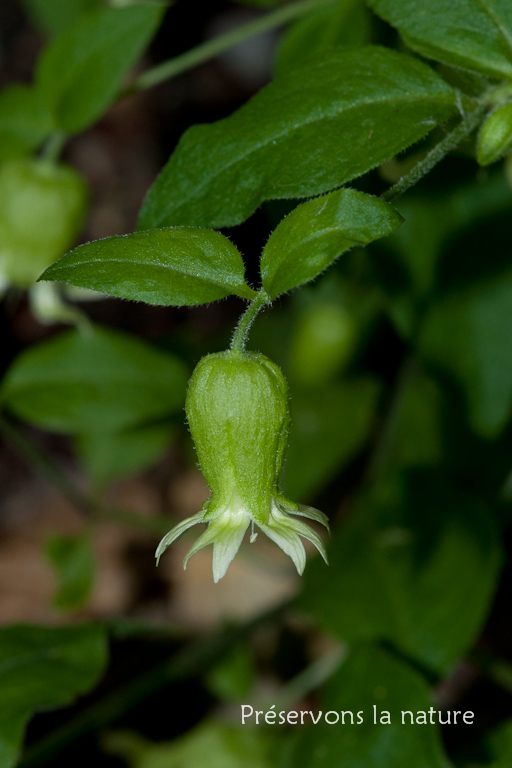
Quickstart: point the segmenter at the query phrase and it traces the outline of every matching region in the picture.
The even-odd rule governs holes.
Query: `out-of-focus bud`
[[[350,314],[339,304],[329,303],[322,305],[313,305],[308,307],[298,320],[290,349],[289,364],[290,376],[305,387],[320,386],[329,382],[348,361],[353,351],[355,338],[355,328],[354,321]]]
[[[504,157],[512,148],[512,103],[506,103],[494,110],[483,124],[480,131],[477,142],[477,159],[480,165],[485,166],[490,164]]]
[[[20,288],[29,288],[44,270],[72,246],[81,229],[88,207],[88,189],[83,177],[70,167],[33,159],[23,159],[5,163],[0,169],[0,274],[2,281]]]

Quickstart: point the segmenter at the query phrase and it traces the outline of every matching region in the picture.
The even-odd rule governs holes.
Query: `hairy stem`
[[[383,199],[390,202],[400,196],[419,181],[435,167],[447,154],[458,146],[479,124],[487,109],[486,104],[480,103],[473,111],[469,112],[455,128],[425,156],[425,158],[415,165],[410,172],[405,175],[395,184],[382,195]]]
[[[327,0],[297,0],[248,23],[204,43],[183,54],[161,64],[142,73],[122,95],[125,95],[147,89],[194,67],[220,54],[226,50],[252,37],[280,26],[327,2]]]
[[[265,291],[261,290],[253,301],[248,306],[245,312],[241,317],[234,333],[231,344],[231,350],[242,352],[244,351],[248,333],[257,315],[264,305],[270,302],[270,297]]]

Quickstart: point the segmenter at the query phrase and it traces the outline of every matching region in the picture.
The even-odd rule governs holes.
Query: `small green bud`
[[[480,165],[485,166],[490,164],[504,157],[512,147],[512,103],[506,103],[494,110],[483,124],[480,131],[477,142],[477,159]]]
[[[83,224],[88,202],[88,189],[81,175],[69,167],[32,159],[23,159],[5,163],[0,169],[0,277],[6,282],[20,288],[29,288],[44,270],[72,246]]]
[[[355,326],[353,318],[341,305],[332,303],[313,304],[304,311],[297,322],[294,336],[291,343],[289,360],[290,374],[295,380],[304,386],[320,386],[329,382],[348,361],[354,349],[355,335]]]
[[[254,523],[291,557],[300,574],[305,567],[305,552],[300,536],[310,540],[326,560],[325,550],[321,538],[304,523],[290,516],[300,516],[316,520],[327,527],[327,518],[320,511],[288,501],[278,491],[278,482],[287,443],[289,420],[287,383],[279,367],[263,355],[232,350],[206,356],[198,364],[190,380],[186,400],[186,413],[202,471],[211,489],[211,495],[200,512],[176,526],[163,538],[156,552],[157,561],[168,546],[190,527],[199,522],[207,523],[208,527],[187,554],[184,563],[185,567],[189,557],[207,545],[213,542],[213,573],[215,582],[222,578],[240,546],[248,527],[252,526],[251,542],[255,541]]]

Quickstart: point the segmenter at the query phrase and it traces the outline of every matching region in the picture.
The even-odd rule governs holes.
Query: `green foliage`
[[[139,228],[143,229],[180,224],[220,227],[238,224],[250,215],[264,200],[280,198],[302,198],[326,192],[366,172],[426,135],[437,123],[445,120],[454,110],[454,93],[434,72],[417,60],[383,48],[367,47],[353,50],[334,50],[314,57],[293,71],[284,73],[231,116],[212,125],[194,126],[184,134],[170,160],[151,189],[141,210]]]
[[[36,82],[47,106],[52,113],[56,126],[65,133],[74,133],[83,130],[100,117],[115,98],[126,76],[152,37],[161,19],[164,8],[159,2],[117,9],[101,8],[83,15],[70,27],[57,36],[43,52],[36,71]]]
[[[173,441],[175,430],[169,423],[138,426],[120,431],[96,431],[79,433],[75,442],[78,454],[94,486],[100,488],[112,481],[146,469],[156,462],[165,452]]]
[[[379,383],[369,378],[356,378],[333,384],[312,392],[295,392],[291,405],[292,420],[289,445],[284,466],[282,484],[285,492],[291,496],[303,500],[310,497],[334,477],[338,471],[360,451],[369,435],[379,390]]]
[[[67,611],[81,607],[87,600],[93,587],[95,571],[95,561],[91,545],[90,537],[86,534],[75,536],[65,536],[58,534],[54,534],[45,541],[45,550],[49,561],[53,567],[57,578],[58,585],[53,602],[54,606],[60,610]]]
[[[404,467],[439,466],[446,457],[446,448],[444,443],[443,418],[445,406],[444,391],[436,380],[428,376],[416,362],[411,362],[410,367],[406,372],[408,379],[403,385],[404,388],[397,404],[395,415],[396,422],[392,431],[389,461],[392,466]]]
[[[477,71],[493,77],[512,77],[512,7],[508,0],[449,0],[429,0],[428,9],[418,0],[367,0],[370,7],[399,30],[407,44],[414,50],[428,57],[454,66]]]
[[[315,278],[345,251],[356,245],[363,245],[390,234],[400,226],[402,218],[390,205],[381,200],[356,191],[343,189],[305,203],[297,208],[280,223],[270,237],[263,251],[261,259],[262,286],[272,299]]]
[[[402,726],[401,714],[403,710],[427,712],[433,704],[427,683],[420,675],[405,663],[377,646],[365,645],[355,650],[326,685],[319,708],[324,712],[353,712],[355,725],[351,725],[348,714],[344,725],[331,725],[322,722],[298,731],[293,741],[293,748],[281,763],[280,768],[345,768],[408,768],[413,765],[417,768],[451,768],[442,748],[438,728],[433,725],[411,725],[407,718]],[[390,713],[390,724],[380,723],[380,713],[385,710]],[[356,725],[355,714],[360,710],[365,722]],[[377,708],[377,724],[373,722],[373,705]],[[334,722],[332,713],[329,718]]]
[[[245,645],[236,645],[231,653],[226,656],[209,670],[206,679],[207,688],[219,699],[225,701],[233,701],[242,700],[249,695],[255,680],[255,665],[250,649]]]
[[[496,436],[505,426],[510,417],[512,405],[512,365],[509,352],[512,341],[512,309],[510,299],[512,287],[512,272],[508,270],[483,281],[457,290],[440,298],[430,309],[420,336],[420,349],[425,358],[442,370],[448,372],[464,393],[472,426],[479,434],[488,437]]]
[[[103,671],[106,661],[107,652],[104,632],[100,627],[88,626],[51,628],[23,625],[0,628],[0,763],[3,768],[14,768],[20,751],[26,724],[35,712],[63,706],[72,702],[78,695],[87,691],[95,685]]]
[[[66,251],[76,239],[82,227],[88,206],[89,192],[84,179],[71,167],[52,164],[39,160],[25,158],[6,163],[0,167],[0,276],[15,287],[28,288],[35,282],[42,271]]]
[[[432,472],[404,476],[399,482],[389,480],[369,496],[362,498],[347,523],[336,532],[331,543],[329,573],[312,566],[306,576],[300,606],[325,629],[349,643],[370,639],[387,639],[409,657],[440,673],[445,673],[468,649],[474,641],[487,614],[489,600],[494,590],[501,560],[499,539],[491,511],[468,494],[460,491]]]
[[[89,332],[68,331],[55,338],[29,350],[17,358],[4,380],[1,393],[3,402],[10,410],[29,422],[48,430],[69,433],[100,432],[121,430],[175,412],[184,404],[186,373],[183,363],[171,355],[155,349],[143,342],[122,333],[101,328],[95,328]]]
[[[370,42],[371,32],[371,16],[361,0],[333,0],[329,3],[323,3],[306,15],[298,20],[287,29],[281,39],[276,62],[276,72],[280,73],[286,70],[299,65],[306,59],[312,55],[339,45],[364,45]]]
[[[52,118],[41,96],[37,90],[25,85],[18,84],[6,87],[0,93],[0,163],[24,156],[43,141],[53,128]]]
[[[77,735],[89,737],[165,684],[172,704],[184,695],[170,683],[190,677],[223,708],[223,723],[205,717],[201,704],[170,723],[169,741],[154,743],[132,732],[107,734],[103,747],[134,768],[239,768],[444,768],[477,764],[503,768],[511,762],[511,722],[488,732],[480,721],[478,751],[469,740],[459,755],[450,737],[446,757],[436,725],[401,725],[401,711],[429,711],[431,690],[467,657],[495,682],[511,690],[510,671],[501,661],[481,656],[478,642],[496,588],[502,560],[501,524],[508,527],[512,457],[512,273],[508,261],[512,191],[502,167],[485,167],[507,155],[512,147],[512,5],[510,0],[358,0],[288,1],[294,22],[282,35],[274,81],[227,118],[187,129],[141,207],[138,232],[81,245],[63,257],[79,235],[88,195],[80,176],[57,160],[67,138],[91,127],[115,101],[218,54],[260,23],[205,42],[127,84],[126,80],[163,19],[164,3],[146,0],[23,0],[31,21],[50,39],[37,62],[34,86],[11,85],[0,93],[0,288],[6,294],[4,324],[14,317],[0,397],[4,410],[40,429],[70,435],[92,490],[79,490],[48,457],[10,415],[0,421],[6,438],[94,512],[84,535],[53,535],[43,546],[56,578],[55,607],[64,612],[83,607],[93,584],[95,563],[91,542],[96,518],[137,524],[137,512],[106,508],[108,482],[148,467],[164,454],[183,422],[187,369],[180,359],[120,331],[91,326],[83,311],[63,306],[59,282],[157,306],[196,306],[233,296],[252,301],[228,352],[206,355],[190,382],[187,409],[189,425],[212,496],[195,515],[178,523],[161,542],[157,554],[194,523],[208,525],[185,559],[209,543],[214,545],[214,579],[220,579],[250,527],[258,526],[290,556],[301,574],[305,565],[302,536],[324,553],[323,540],[296,515],[326,524],[323,513],[287,500],[275,486],[282,468],[282,491],[298,500],[342,510],[343,520],[330,541],[330,567],[312,561],[294,607],[303,617],[282,623],[266,614],[266,629],[246,642],[260,619],[189,646],[183,631],[146,627],[164,603],[134,602],[137,626],[125,633],[136,650],[181,637],[180,654],[117,690],[117,669],[109,677],[114,691],[33,749],[35,765]],[[55,628],[18,626],[0,629],[0,767],[15,768],[26,724],[33,713],[64,705],[94,686],[106,662],[105,635],[96,627]],[[363,714],[363,722],[291,728],[230,725],[237,701],[263,701],[269,680],[282,707]],[[147,311],[180,327],[173,345],[192,361],[227,341],[228,328],[189,326],[189,309],[173,313]],[[261,257],[262,292],[247,285],[241,252],[217,228],[239,225],[263,203],[265,208],[234,236],[247,250],[249,274],[255,275],[253,256],[272,228]],[[35,319],[79,322],[81,327],[30,345],[38,330],[17,293],[26,288]],[[324,631],[340,645],[344,659],[338,671],[316,654]],[[383,199],[395,199],[455,148],[455,157],[392,206]],[[247,344],[271,356],[244,352],[247,333],[260,307],[282,297],[278,305],[257,320]],[[224,113],[230,98],[222,106],[200,112],[202,99],[186,98],[200,117]],[[486,651],[503,647],[493,621],[485,634]],[[276,28],[287,12],[261,14],[261,29]],[[286,5],[286,0],[240,0],[263,10]],[[391,724],[373,723],[373,706],[390,712]],[[456,675],[448,678],[462,711],[466,703]],[[291,427],[284,461],[288,425],[287,384],[276,363],[282,364],[290,389]],[[125,303],[131,329],[145,315]],[[145,570],[135,586],[156,597]],[[405,45],[378,19],[367,6],[400,31]],[[217,307],[217,319],[228,318],[235,302]],[[389,195],[369,195],[402,179]],[[352,189],[343,186],[377,168]],[[174,471],[182,467],[176,440]],[[415,54],[440,62],[432,68]],[[368,45],[374,36],[390,47]],[[12,351],[28,346],[12,363]],[[45,282],[31,286],[43,269]],[[158,518],[144,527],[158,530]]]
[[[430,305],[446,292],[442,277],[443,255],[454,252],[453,239],[469,228],[480,225],[491,226],[491,217],[506,213],[512,204],[512,190],[501,172],[487,178],[485,185],[476,180],[461,186],[447,187],[442,191],[429,194],[412,194],[397,202],[397,206],[405,221],[401,228],[383,243],[386,251],[390,250],[398,263],[381,265],[382,253],[378,253],[379,277],[388,295],[389,309],[394,321],[402,334],[409,338],[417,332]],[[470,270],[466,268],[458,274],[457,291],[460,284],[473,283]],[[458,248],[466,264],[468,260],[467,244]],[[491,272],[495,271],[492,259],[482,260],[478,254],[478,263],[483,264],[489,262]]]
[[[194,305],[208,303],[233,294],[246,298],[252,298],[256,292],[245,283],[243,261],[239,252],[226,237],[212,230],[194,228],[175,227],[166,229],[108,238],[83,245],[68,254],[45,273],[42,279],[62,281],[125,298],[138,300],[155,305]]]
[[[34,23],[47,35],[52,36],[60,33],[80,18],[83,13],[101,7],[103,0],[23,0],[26,9]]]
[[[497,728],[492,731],[486,740],[492,757],[492,761],[485,764],[490,768],[508,768],[512,759],[512,720],[507,720]]]
[[[108,751],[125,758],[130,768],[199,768],[203,768],[206,763],[212,768],[239,768],[242,764],[248,768],[271,768],[272,764],[268,755],[269,750],[266,741],[259,732],[249,728],[241,728],[212,720],[207,720],[181,737],[172,742],[153,744],[135,734],[119,732],[112,734],[105,739],[105,744]]]

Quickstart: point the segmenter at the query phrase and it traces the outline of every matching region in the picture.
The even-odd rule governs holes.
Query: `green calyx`
[[[325,558],[324,546],[318,535],[294,516],[307,517],[327,526],[327,519],[320,511],[290,502],[279,493],[278,482],[288,438],[289,417],[287,383],[279,367],[264,355],[233,349],[225,352],[208,355],[199,362],[190,380],[186,401],[186,413],[202,471],[212,492],[202,511],[177,526],[164,537],[157,550],[157,558],[184,530],[198,522],[208,523],[208,527],[189,552],[185,560],[204,546],[213,543],[213,569],[215,582],[223,576],[236,553],[249,526],[255,524],[290,556],[301,574],[305,564],[305,552],[300,536],[311,540]],[[253,530],[251,541],[256,538]]]
[[[72,246],[82,227],[88,204],[88,188],[83,178],[74,170],[67,166],[54,164],[44,160],[22,159],[5,163],[0,170],[0,277],[3,282],[19,288],[29,288],[44,270]]]
[[[262,354],[231,352],[207,355],[199,362],[190,381],[186,402],[186,413],[202,471],[213,493],[208,512],[208,517],[214,517],[217,507],[227,502],[235,492],[244,500],[252,517],[259,522],[267,522],[269,497],[275,490],[287,442],[289,421],[287,383],[279,367]]]

